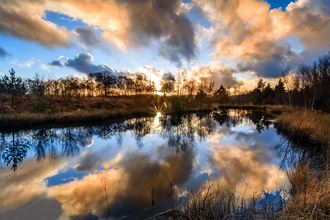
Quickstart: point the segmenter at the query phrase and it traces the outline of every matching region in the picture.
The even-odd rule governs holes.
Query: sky
[[[283,70],[293,70],[303,63],[309,63],[330,50],[330,0],[322,0],[198,0],[62,0],[54,1],[40,0],[0,0],[0,75],[7,74],[12,67],[18,76],[32,79],[37,72],[46,79],[57,79],[70,74],[80,78],[91,72],[110,70],[116,75],[134,76],[138,71],[144,73],[154,81],[160,81],[165,73],[188,79],[215,81],[216,86],[253,88],[260,77],[268,82],[276,83]]]

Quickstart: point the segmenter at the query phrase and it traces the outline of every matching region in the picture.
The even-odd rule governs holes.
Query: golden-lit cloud
[[[269,164],[269,160],[268,155],[264,154],[261,149],[252,149],[251,147],[238,145],[238,146],[226,146],[215,144],[209,148],[214,152],[208,156],[211,166],[220,170],[222,175],[218,178],[212,179],[211,183],[218,185],[218,183],[221,188],[230,190],[234,187],[238,195],[244,195],[245,200],[253,197],[254,192],[262,193],[264,191],[269,193],[273,193],[283,186],[287,184],[287,178],[284,171],[274,165]]]
[[[57,174],[59,167],[63,166],[63,161],[58,160],[53,163],[45,162],[36,163],[34,158],[30,158],[25,160],[22,165],[21,168],[15,171],[15,175],[13,175],[13,172],[8,165],[4,170],[1,170],[0,177],[0,186],[1,190],[0,195],[0,207],[4,208],[7,211],[18,207],[28,203],[31,199],[42,194],[46,192],[47,183],[44,179],[52,176]]]
[[[328,51],[330,45],[328,37],[330,33],[330,3],[326,0],[312,1],[314,0],[297,0],[299,1],[292,2],[286,7],[286,11],[284,12],[279,9],[274,9],[270,14],[273,20],[273,23],[275,23],[274,28],[278,33],[281,28],[286,34],[298,37],[301,44],[306,48],[310,50],[315,50]]]
[[[125,180],[127,177],[119,170],[112,169],[110,170],[102,171],[97,173],[88,175],[84,177],[80,180],[75,180],[68,183],[63,184],[52,187],[47,190],[47,196],[54,198],[62,204],[62,208],[67,216],[78,215],[85,215],[91,212],[94,214],[98,214],[98,212],[104,208],[106,204],[104,191],[103,191],[101,179],[104,178],[107,182],[107,194],[109,199],[109,203],[112,203],[114,200],[118,190],[124,193],[125,185]]]
[[[296,66],[305,59],[303,53],[299,53],[293,50],[291,45],[287,40],[288,37],[296,37],[302,45],[302,50],[317,53],[329,50],[330,41],[327,37],[330,33],[330,15],[329,4],[324,1],[299,0],[291,3],[287,6],[285,12],[281,8],[270,10],[270,4],[265,1],[251,0],[231,0],[227,1],[205,0],[194,0],[195,4],[202,9],[204,15],[212,24],[211,28],[207,29],[203,27],[199,27],[199,32],[209,39],[210,45],[214,51],[212,55],[215,59],[226,59],[232,61],[238,61],[238,70],[242,72],[249,71],[254,71],[260,77],[279,77],[284,69],[297,67]]]
[[[16,4],[12,3],[9,6],[5,4],[9,1],[1,1],[0,8],[0,32],[12,35],[18,38],[30,41],[41,44],[47,47],[69,47],[68,33],[67,29],[63,27],[59,27],[53,23],[46,21],[41,17],[37,14],[33,14],[26,10],[29,8],[24,8],[16,7]]]
[[[110,0],[106,1],[100,0],[93,1],[85,0],[66,0],[50,1],[42,0],[38,1],[30,0],[23,1],[19,0],[1,0],[0,14],[2,18],[0,22],[0,31],[13,36],[38,43],[48,47],[61,47],[70,45],[77,41],[81,44],[82,48],[86,49],[94,47],[98,45],[99,39],[95,31],[98,31],[103,41],[112,43],[118,49],[124,51],[128,49],[136,50],[142,47],[149,47],[154,46],[158,47],[158,55],[178,65],[181,65],[181,60],[191,61],[196,56],[195,33],[192,23],[187,17],[189,7],[181,2],[181,0],[160,0],[156,1],[148,0],[124,1]],[[50,11],[66,15],[77,20],[79,19],[91,27],[77,27],[71,31],[45,20],[46,16],[46,11]]]
[[[258,78],[253,71],[247,74],[251,77],[247,78],[238,77],[237,79],[240,83],[241,84],[240,89],[243,92],[251,91],[255,88],[256,88],[258,83],[261,78]],[[262,80],[266,83],[270,83],[273,87],[278,83],[278,79],[276,78],[267,78]]]
[[[124,54],[138,51],[142,48],[149,48],[159,56],[174,63],[179,67],[184,59],[188,65],[198,56],[198,50],[209,49],[201,47],[203,39],[208,39],[211,55],[215,59],[208,64],[201,64],[192,75],[196,78],[207,78],[217,83],[232,86],[241,84],[232,76],[233,72],[254,72],[258,77],[275,78],[280,77],[283,70],[294,68],[311,56],[319,55],[329,49],[330,41],[328,37],[330,33],[330,7],[327,0],[314,1],[310,0],[299,0],[291,2],[285,9],[280,8],[272,9],[266,0],[230,0],[226,1],[210,0],[192,0],[192,3],[184,3],[180,0],[137,0],[133,1],[125,0],[92,1],[86,0],[60,0],[56,1],[38,0],[0,0],[0,33],[41,44],[49,48],[58,47],[68,47],[78,44],[85,50],[91,50],[98,47],[112,49]],[[46,16],[48,12],[54,12],[85,23],[88,27],[76,27],[71,30],[48,21]],[[197,20],[190,20],[189,13],[194,9],[197,17],[200,12],[211,24],[211,28],[206,28]],[[293,39],[298,39],[300,45],[294,45],[289,41]],[[160,88],[159,80],[154,80],[158,89]],[[221,66],[225,59],[229,64]],[[156,72],[150,69],[145,72]],[[152,78],[158,78],[153,73]],[[199,70],[201,75],[197,77]]]
[[[215,86],[218,87],[223,84],[226,87],[232,86],[241,84],[237,80],[233,75],[236,71],[228,65],[223,64],[221,61],[212,61],[207,64],[201,64],[200,66],[196,66],[191,69],[193,70],[188,70],[187,72],[187,76],[190,80],[194,79],[198,82],[205,80],[209,82],[215,82]]]
[[[48,188],[46,193],[50,198],[54,198],[61,203],[66,216],[79,215],[85,215],[91,212],[92,214],[102,216],[106,213],[106,209],[105,194],[102,187],[102,178],[107,181],[107,190],[108,200],[114,216],[119,216],[127,213],[128,210],[132,208],[132,212],[137,209],[143,209],[151,206],[151,189],[154,188],[155,192],[155,202],[157,204],[164,200],[170,192],[170,185],[167,178],[173,183],[173,187],[184,187],[184,183],[188,180],[193,167],[193,157],[192,150],[178,153],[174,150],[169,153],[168,148],[164,146],[168,151],[159,149],[157,155],[157,160],[151,159],[149,154],[136,151],[127,153],[123,157],[120,153],[112,159],[103,162],[105,169],[88,175],[78,180]],[[176,192],[170,199],[176,200],[179,192]]]
[[[100,0],[91,2],[87,0],[77,1],[73,0],[63,1],[50,1],[42,0],[38,1],[28,0],[24,1],[20,0],[1,0],[1,15],[11,19],[1,19],[1,31],[12,35],[19,38],[39,43],[48,47],[61,46],[67,46],[71,43],[69,38],[79,36],[83,32],[84,37],[88,34],[95,37],[93,30],[80,27],[76,28],[72,31],[68,31],[65,27],[57,27],[57,25],[44,19],[46,16],[46,11],[50,11],[66,15],[74,19],[80,19],[87,24],[103,31],[103,38],[113,43],[120,48],[126,46],[124,41],[129,23],[126,11],[117,4],[115,0],[103,1]]]

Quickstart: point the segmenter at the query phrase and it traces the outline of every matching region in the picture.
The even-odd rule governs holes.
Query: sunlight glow
[[[159,125],[159,118],[161,117],[161,113],[159,112],[158,111],[154,121],[154,124],[157,128]]]
[[[151,81],[155,82],[155,86],[158,92],[161,88],[161,87],[160,83],[161,79],[160,77],[153,74],[151,75],[150,76]]]
[[[154,127],[157,128],[159,127],[160,123],[160,119],[165,112],[165,108],[162,105],[157,107],[155,105],[151,110],[153,114],[154,115],[155,115],[154,123]]]

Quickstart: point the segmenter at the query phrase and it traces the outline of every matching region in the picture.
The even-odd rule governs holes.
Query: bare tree
[[[287,89],[287,93],[289,102],[290,111],[292,112],[292,95],[293,85],[294,85],[292,81],[292,76],[289,75],[290,71],[288,70],[284,71],[282,71],[282,75],[283,81]]]

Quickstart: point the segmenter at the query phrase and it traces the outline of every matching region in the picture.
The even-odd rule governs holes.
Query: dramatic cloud
[[[175,77],[172,73],[168,72],[169,73],[164,73],[161,78],[163,81],[175,81]]]
[[[94,47],[101,41],[92,28],[76,27],[72,32],[66,29],[43,19],[46,15],[46,11],[51,11],[69,16],[75,19],[80,19],[87,24],[94,27],[102,33],[102,39],[112,43],[119,49],[137,49],[141,47],[147,47],[154,46],[158,47],[158,54],[180,66],[182,59],[189,61],[196,56],[195,33],[191,21],[187,18],[186,14],[190,10],[179,0],[136,0],[138,1],[120,0],[98,1],[92,2],[88,0],[75,1],[71,0],[48,1],[44,0],[37,1],[29,0],[23,2],[18,0],[1,0],[0,17],[0,32],[12,35],[18,38],[36,42],[48,47],[65,47],[71,44],[76,39],[80,42],[83,48],[89,48]]]
[[[260,135],[257,130],[249,131],[248,126],[243,126],[243,128],[238,131],[233,131],[220,127],[215,135],[219,135],[219,142],[208,147],[211,151],[207,156],[209,168],[205,168],[211,177],[211,184],[218,185],[222,188],[223,191],[235,188],[237,194],[242,198],[249,199],[253,197],[253,193],[256,192],[261,194],[265,191],[269,193],[275,193],[280,187],[284,187],[287,183],[287,177],[284,171],[274,165],[275,157],[274,158],[273,144],[278,141],[278,137],[273,135],[274,130],[266,130]],[[228,113],[233,120],[233,122],[238,120],[234,118],[243,113],[244,112],[236,113],[232,111]],[[250,125],[254,127],[253,123],[246,121],[245,123],[251,123]],[[207,188],[209,183],[203,185]],[[225,141],[226,137],[230,140]],[[217,190],[214,186],[213,190]],[[235,142],[232,141],[234,138]]]
[[[0,195],[0,207],[5,208],[6,211],[14,209],[22,205],[26,204],[33,198],[45,192],[47,183],[44,179],[57,173],[57,169],[62,165],[63,165],[63,161],[59,160],[55,161],[53,164],[47,163],[43,164],[43,166],[35,162],[35,158],[30,158],[25,160],[22,164],[25,164],[21,168],[15,171],[15,176],[9,166],[4,167],[0,174],[0,186],[1,190]]]
[[[254,0],[231,0],[227,1],[205,0],[194,0],[194,3],[201,8],[205,17],[212,23],[212,27],[208,29],[198,25],[199,32],[210,40],[210,45],[214,50],[213,57],[217,59],[226,59],[232,61],[236,60],[240,61],[238,67],[240,71],[254,71],[258,76],[267,77],[279,77],[284,69],[296,67],[301,62],[306,58],[301,54],[293,51],[286,37],[296,37],[302,45],[303,50],[314,51],[314,53],[319,53],[329,50],[330,41],[328,37],[330,33],[330,15],[329,10],[330,4],[325,1],[300,0],[289,4],[285,12],[280,8],[272,10],[267,2]]]
[[[217,168],[221,171],[222,175],[218,178],[213,180],[216,184],[214,185],[221,184],[219,186],[229,190],[235,187],[238,196],[239,194],[246,199],[249,199],[253,197],[255,192],[261,193],[264,191],[274,193],[281,186],[286,185],[286,174],[276,166],[267,164],[268,155],[259,155],[263,152],[262,146],[254,147],[258,149],[250,149],[254,146],[222,146],[215,144],[210,148],[214,151],[208,158],[212,167]]]
[[[221,85],[223,85],[226,87],[237,85],[241,85],[233,75],[236,71],[227,65],[225,65],[220,61],[211,61],[208,65],[204,64],[198,67],[196,67],[192,70],[188,72],[190,76],[188,76],[192,79],[196,79],[198,81],[204,80],[209,81],[215,82],[215,86],[218,87]]]
[[[117,49],[124,54],[129,54],[147,48],[159,56],[174,63],[178,68],[185,61],[189,64],[197,55],[204,38],[208,40],[214,62],[220,61],[227,65],[218,72],[203,65],[199,68],[202,72],[200,77],[196,71],[194,77],[200,79],[204,77],[219,84],[236,85],[240,83],[232,76],[236,72],[254,72],[258,77],[275,78],[280,77],[283,70],[295,68],[302,62],[309,61],[311,56],[315,57],[330,49],[330,4],[328,0],[297,0],[292,2],[285,8],[270,9],[270,4],[263,0],[192,0],[192,3],[184,3],[180,0],[110,0],[106,1],[68,0],[49,1],[45,0],[0,0],[0,33],[37,43],[49,48],[58,47],[68,47],[79,44],[86,52],[96,47]],[[79,54],[77,58],[51,62],[52,66],[73,68],[80,72],[86,73],[112,69],[106,65],[94,65],[87,54]],[[70,30],[46,20],[49,11],[64,15],[71,21],[76,20],[82,21],[87,27],[76,27]],[[212,24],[208,29],[198,23],[201,15]],[[196,26],[189,18],[190,9],[194,11],[197,18]],[[294,40],[298,40],[300,44],[292,45]],[[0,48],[0,57],[6,56]],[[199,32],[195,34],[194,26]]]
[[[181,0],[146,0],[130,1],[124,0],[126,1],[115,1],[124,9],[127,14],[128,19],[130,23],[123,26],[127,26],[127,37],[121,40],[122,44],[129,46],[127,47],[144,46],[149,46],[152,40],[159,40],[160,47],[159,48],[158,54],[180,66],[182,58],[189,61],[196,56],[195,35],[191,22],[185,15],[186,7],[181,2]]]
[[[94,65],[93,62],[94,62],[93,57],[91,54],[83,52],[79,54],[73,59],[68,58],[63,62],[56,60],[49,63],[50,66],[61,67],[69,67],[74,69],[79,72],[87,74],[97,72],[106,71],[110,71],[117,75],[121,73],[117,71],[105,64],[98,65]]]
[[[77,161],[77,166],[76,164],[75,171],[78,172],[89,172],[95,169],[99,158],[98,157],[97,153],[92,150],[88,150],[90,151],[84,151]]]
[[[81,45],[83,49],[90,49],[94,48],[98,45],[100,41],[96,33],[92,28],[84,27],[75,27],[73,32],[77,34],[77,38]]]
[[[280,43],[269,42],[263,45],[265,46],[257,51],[262,51],[263,49],[267,50],[267,48],[272,48],[273,52],[268,58],[263,59],[258,57],[254,57],[251,59],[247,59],[247,61],[242,61],[237,64],[238,70],[242,72],[251,71],[255,72],[258,77],[264,77],[275,78],[280,77],[282,72],[288,69],[292,69],[299,65],[302,60],[303,60],[303,56],[292,51],[291,47],[288,43],[284,43],[280,44]]]
[[[156,205],[165,199],[170,192],[170,185],[167,179],[168,177],[176,189],[185,187],[184,183],[188,180],[193,168],[193,153],[191,149],[186,152],[176,152],[174,148],[171,152],[167,146],[159,146],[164,150],[158,150],[156,158],[152,159],[148,153],[136,151],[126,153],[125,156],[119,154],[114,158],[104,163],[105,169],[88,175],[79,180],[75,180],[64,184],[58,185],[48,189],[48,196],[54,198],[62,204],[62,208],[67,216],[78,215],[85,215],[91,212],[95,215],[102,216],[106,215],[106,211],[105,196],[102,187],[101,179],[104,178],[107,182],[107,192],[108,198],[112,211],[112,216],[118,217],[128,213],[130,209],[132,213],[136,210],[142,210],[146,207],[151,207],[151,202],[150,195],[153,187]],[[167,201],[176,201],[180,192],[176,191]]]
[[[298,37],[300,42],[304,45],[306,49],[313,50],[319,50],[325,52],[329,50],[330,46],[329,33],[330,35],[330,2],[326,0],[312,1],[314,0],[300,0],[290,3],[287,7],[285,13],[279,9],[270,12],[271,15],[277,23],[275,24],[281,24],[282,26],[286,25],[286,29],[288,30],[289,34]],[[280,29],[280,26],[276,26],[275,28]]]
[[[49,63],[50,66],[59,67],[64,67],[64,66],[61,62],[61,61],[56,60]]]
[[[3,213],[1,213],[1,219],[3,220],[24,219],[44,219],[46,215],[48,220],[58,220],[61,215],[63,211],[61,208],[61,204],[57,201],[54,199],[50,199],[46,198],[43,196],[35,196],[28,204],[18,207],[20,208]]]
[[[0,48],[0,59],[2,57],[3,58],[10,55],[8,52],[1,47]]]
[[[66,32],[67,32],[66,28],[62,27],[58,27],[54,24],[50,22],[43,20],[40,16],[31,14],[26,10],[19,9],[13,8],[8,9],[4,3],[8,3],[10,1],[1,1],[0,8],[0,32],[12,35],[18,38],[30,41],[41,44],[47,47],[68,47],[68,40]],[[17,6],[18,5],[23,2],[18,2]],[[12,4],[15,5],[14,1]]]

